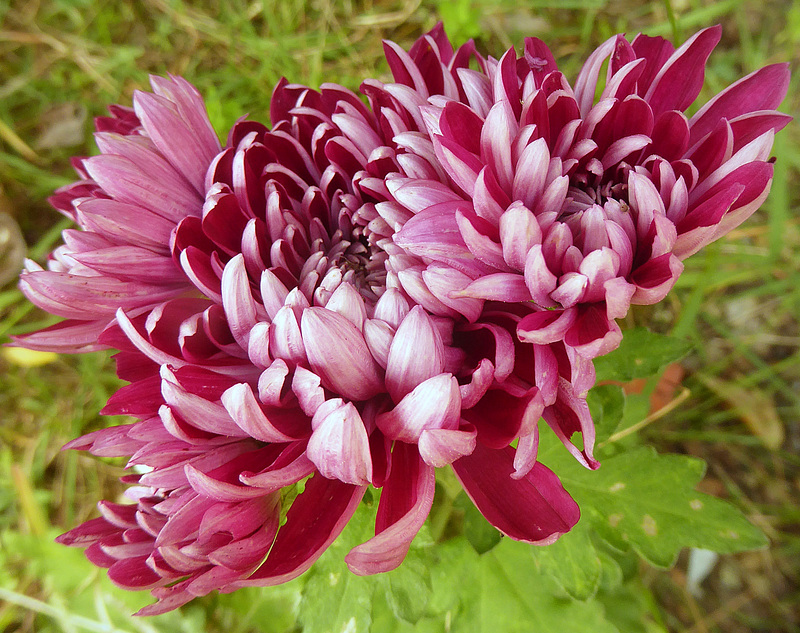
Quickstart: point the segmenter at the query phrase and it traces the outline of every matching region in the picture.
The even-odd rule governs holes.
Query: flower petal
[[[376,536],[351,550],[345,558],[348,567],[354,574],[365,575],[389,571],[396,568],[405,558],[412,540],[422,526],[430,511],[434,497],[435,481],[434,468],[424,463],[413,446],[400,442],[395,442],[391,457],[391,467],[389,477],[383,486],[376,522]]]
[[[348,319],[337,313],[323,308],[312,307],[304,311],[301,321],[301,329],[308,359],[313,369],[320,377],[324,385],[336,393],[353,400],[367,400],[384,390],[380,368],[372,357],[363,335]]]
[[[488,448],[478,443],[473,453],[454,462],[453,469],[467,493],[486,519],[501,532],[516,540],[542,545],[552,543],[576,524],[580,516],[579,508],[563,487],[555,474],[538,461],[523,478],[513,479],[515,450],[509,446],[498,450]]]
[[[460,416],[461,400],[458,382],[452,374],[443,373],[423,381],[404,397],[392,410],[378,415],[375,423],[388,438],[416,444],[424,429],[456,428]]]
[[[312,565],[341,532],[357,508],[367,486],[355,486],[317,475],[306,482],[304,491],[295,499],[286,516],[286,522],[280,529],[269,555],[263,564],[250,577],[232,583],[231,588],[247,586],[272,586],[284,583],[300,575]]]
[[[459,429],[424,429],[419,438],[418,446],[421,457],[428,465],[436,467],[443,467],[453,462],[463,456],[469,454],[474,450],[476,442],[476,431],[473,427],[471,430]]]
[[[426,380],[443,372],[445,358],[443,341],[430,316],[419,306],[415,306],[402,321],[391,344],[386,372],[386,388],[395,402],[399,402],[405,396]],[[427,350],[425,354],[418,353],[420,349]]]
[[[318,416],[323,418],[313,422],[314,430],[308,444],[307,455],[324,477],[335,479],[355,485],[367,485],[372,478],[372,465],[366,428],[356,408],[351,402],[344,403],[339,399],[339,406],[325,415],[323,408],[318,409]]]

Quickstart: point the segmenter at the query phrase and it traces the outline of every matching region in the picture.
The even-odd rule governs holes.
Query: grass
[[[249,0],[145,0],[122,2],[111,0],[0,1],[0,205],[22,226],[31,257],[41,262],[67,224],[45,202],[52,190],[74,179],[68,157],[92,153],[90,122],[109,103],[129,103],[133,89],[146,87],[148,72],[184,74],[204,93],[215,128],[225,129],[244,112],[266,121],[271,88],[281,76],[313,86],[332,80],[356,89],[363,76],[386,76],[380,40],[387,37],[406,45],[442,17],[453,40],[475,37],[481,50],[499,52],[533,34],[548,41],[568,77],[573,77],[586,53],[614,32],[644,32],[681,41],[702,26],[722,22],[724,39],[711,58],[706,77],[707,96],[767,62],[796,61],[800,43],[800,5],[787,0],[668,0],[661,2],[466,0]],[[654,594],[669,629],[679,632],[800,631],[800,457],[800,326],[800,215],[800,130],[793,124],[778,136],[774,150],[777,159],[772,194],[762,210],[732,235],[690,259],[675,291],[660,307],[633,312],[627,325],[645,325],[693,341],[695,351],[683,363],[691,397],[643,431],[657,448],[698,455],[710,462],[704,489],[735,501],[773,540],[770,550],[725,558],[705,584],[705,594],[697,599],[685,590],[685,559],[669,572],[641,571],[642,579]],[[149,600],[117,590],[77,552],[51,544],[53,535],[91,516],[96,499],[116,496],[120,464],[58,451],[63,442],[106,423],[96,414],[117,384],[105,355],[59,358],[41,366],[0,357],[0,535],[0,631],[259,631],[257,613],[269,608],[272,593],[252,591],[227,600],[208,597],[175,614],[142,622],[126,615]],[[27,304],[11,282],[0,290],[0,338],[32,328],[48,319]],[[800,110],[797,76],[782,110],[797,116]],[[294,615],[283,613],[288,629]]]

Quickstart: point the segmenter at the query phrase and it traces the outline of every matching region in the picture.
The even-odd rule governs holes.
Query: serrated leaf
[[[396,618],[383,592],[375,591],[373,606],[373,630],[383,633],[505,633],[584,633],[588,631],[600,633],[618,633],[618,629],[605,618],[603,606],[593,599],[583,602],[569,599],[549,575],[538,569],[532,556],[540,548],[502,538],[499,545],[484,555],[478,555],[462,535],[420,551],[421,558],[429,567],[432,580],[432,589],[425,616],[413,625]]]
[[[764,535],[756,528],[730,503],[693,490],[704,474],[705,466],[701,460],[679,455],[659,455],[651,447],[641,447],[604,460],[601,469],[593,472],[566,463],[558,471],[566,488],[575,498],[597,534],[621,551],[631,547],[655,566],[669,567],[682,547],[699,547],[723,553],[728,553],[758,548],[767,544]]]
[[[625,332],[620,346],[612,352],[594,360],[598,383],[607,380],[628,381],[638,378],[644,378],[657,374],[662,368],[686,355],[691,349],[691,344],[683,340],[651,332],[645,328],[636,328]]]
[[[559,596],[558,586],[548,575],[537,571],[534,566],[529,564],[531,546],[504,538],[501,543],[490,552],[479,558],[477,573],[473,576],[478,595],[476,601],[470,605],[464,615],[471,624],[452,630],[468,632],[493,633],[500,630],[506,633],[583,633],[588,630],[597,633],[618,633],[618,629],[605,618],[603,607],[594,600],[582,602]],[[463,619],[455,623],[462,624]]]

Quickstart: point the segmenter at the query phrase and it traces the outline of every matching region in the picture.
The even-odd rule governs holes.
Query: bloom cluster
[[[439,25],[406,51],[390,41],[384,47],[394,83],[365,80],[360,96],[332,83],[315,90],[281,81],[270,104],[271,127],[242,118],[221,146],[197,91],[182,78],[152,78],[153,93],[136,92],[132,109],[118,106],[96,122],[99,156],[74,161],[82,180],[55,192],[51,204],[76,222],[44,270],[31,261],[21,277],[21,288],[35,304],[66,319],[56,326],[19,338],[20,346],[64,352],[114,348],[118,376],[129,383],[112,397],[102,413],[131,415],[136,422],[89,433],[66,447],[129,459],[129,504],[99,503],[100,515],[60,537],[61,543],[86,547],[86,555],[123,588],[150,589],[158,601],[140,613],[163,613],[211,591],[280,584],[305,572],[340,533],[370,485],[381,490],[374,537],[353,549],[344,559],[355,574],[372,574],[397,568],[432,507],[436,468],[450,467],[486,520],[512,539],[547,545],[576,525],[580,511],[554,473],[537,461],[539,419],[544,419],[580,463],[594,470],[594,427],[585,398],[595,379],[592,360],[620,344],[619,320],[632,306],[662,300],[682,270],[682,260],[744,221],[765,199],[772,179],[771,139],[789,118],[775,111],[788,87],[787,65],[768,66],[731,85],[689,118],[685,113],[702,88],[705,62],[720,37],[719,27],[703,30],[677,50],[663,38],[614,36],[591,54],[573,85],[563,77],[545,43],[529,37],[520,56],[511,49],[498,60],[480,55],[471,42],[455,50]]]

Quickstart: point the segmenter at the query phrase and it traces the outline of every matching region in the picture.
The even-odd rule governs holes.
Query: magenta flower
[[[52,202],[84,230],[67,231],[46,272],[30,264],[20,283],[32,301],[68,321],[20,340],[25,346],[69,352],[113,347],[119,376],[130,383],[112,397],[102,413],[130,415],[139,421],[91,433],[67,445],[103,456],[128,456],[131,505],[100,502],[100,516],[59,537],[62,543],[87,547],[87,556],[123,587],[151,590],[158,602],[141,613],[162,613],[210,591],[282,583],[303,573],[337,537],[355,511],[368,485],[381,489],[374,537],[350,551],[345,560],[357,575],[387,571],[399,565],[432,507],[436,468],[450,466],[477,507],[494,526],[513,539],[549,544],[576,524],[580,512],[553,472],[537,462],[538,420],[543,417],[580,463],[594,469],[594,429],[585,397],[595,378],[591,359],[619,344],[617,319],[633,304],[663,299],[681,270],[681,260],[742,221],[762,202],[772,177],[768,155],[773,135],[788,119],[773,111],[786,92],[786,66],[769,66],[731,86],[688,120],[683,113],[700,91],[705,60],[719,36],[718,29],[704,30],[677,51],[660,38],[612,38],[591,55],[572,90],[541,41],[528,39],[521,59],[510,50],[500,61],[479,56],[471,43],[454,50],[440,25],[406,52],[387,42],[387,57],[397,84],[363,83],[371,108],[346,89],[327,83],[318,91],[281,81],[271,100],[272,129],[241,119],[220,147],[195,90],[180,78],[152,80],[156,95],[136,93],[133,110],[117,108],[98,122],[100,155],[77,163],[84,180],[58,192]],[[598,71],[608,57],[609,72],[601,98],[594,104]]]
[[[442,30],[436,29],[408,53],[388,43],[388,59],[397,84],[385,85],[369,80],[364,87],[402,151],[402,176],[385,179],[388,202],[377,207],[382,216],[396,218],[391,237],[399,251],[389,262],[390,271],[395,261],[419,273],[398,276],[404,290],[433,314],[443,314],[456,302],[472,299],[487,302],[483,312],[510,309],[519,316],[516,335],[535,346],[562,343],[588,360],[617,347],[622,336],[615,320],[626,315],[631,304],[656,304],[670,291],[682,269],[682,260],[740,224],[763,203],[773,178],[769,155],[774,134],[791,119],[775,110],[788,90],[788,65],[770,65],[734,83],[689,118],[685,113],[702,89],[705,62],[721,36],[719,26],[700,31],[676,51],[665,39],[639,35],[629,42],[621,35],[613,36],[590,55],[572,88],[559,71],[548,48],[539,39],[527,38],[522,57],[510,50],[498,61],[477,56],[469,46],[454,53]],[[608,69],[600,96],[596,98],[598,75],[606,60]],[[470,54],[478,60],[479,72],[467,66]]]
[[[591,420],[583,398],[594,373],[564,345],[526,346],[512,338],[518,316],[502,312],[477,322],[481,301],[458,298],[451,313],[432,315],[402,290],[399,278],[419,272],[387,261],[397,252],[375,203],[383,196],[367,187],[398,171],[399,152],[387,145],[378,120],[353,93],[329,84],[319,92],[281,82],[272,100],[273,130],[251,121],[239,121],[204,176],[202,209],[176,218],[168,243],[179,281],[166,296],[132,305],[120,301],[111,317],[98,307],[90,326],[104,328],[97,343],[120,351],[116,358],[118,375],[131,383],[113,396],[102,413],[134,415],[139,422],[94,432],[67,445],[103,456],[128,456],[139,472],[128,476],[133,505],[100,504],[101,516],[59,537],[62,543],[87,547],[87,555],[124,588],[149,589],[159,601],[141,613],[162,613],[210,591],[282,583],[306,571],[343,529],[369,484],[381,489],[375,537],[352,550],[345,559],[353,572],[366,575],[397,567],[432,506],[436,468],[452,464],[465,489],[488,520],[512,538],[543,544],[552,542],[578,522],[579,510],[551,470],[536,462],[537,422],[544,411],[563,438],[583,430],[585,449],[569,448],[593,468]],[[73,334],[65,328],[52,346],[63,349]],[[90,317],[91,295],[83,297]]]

